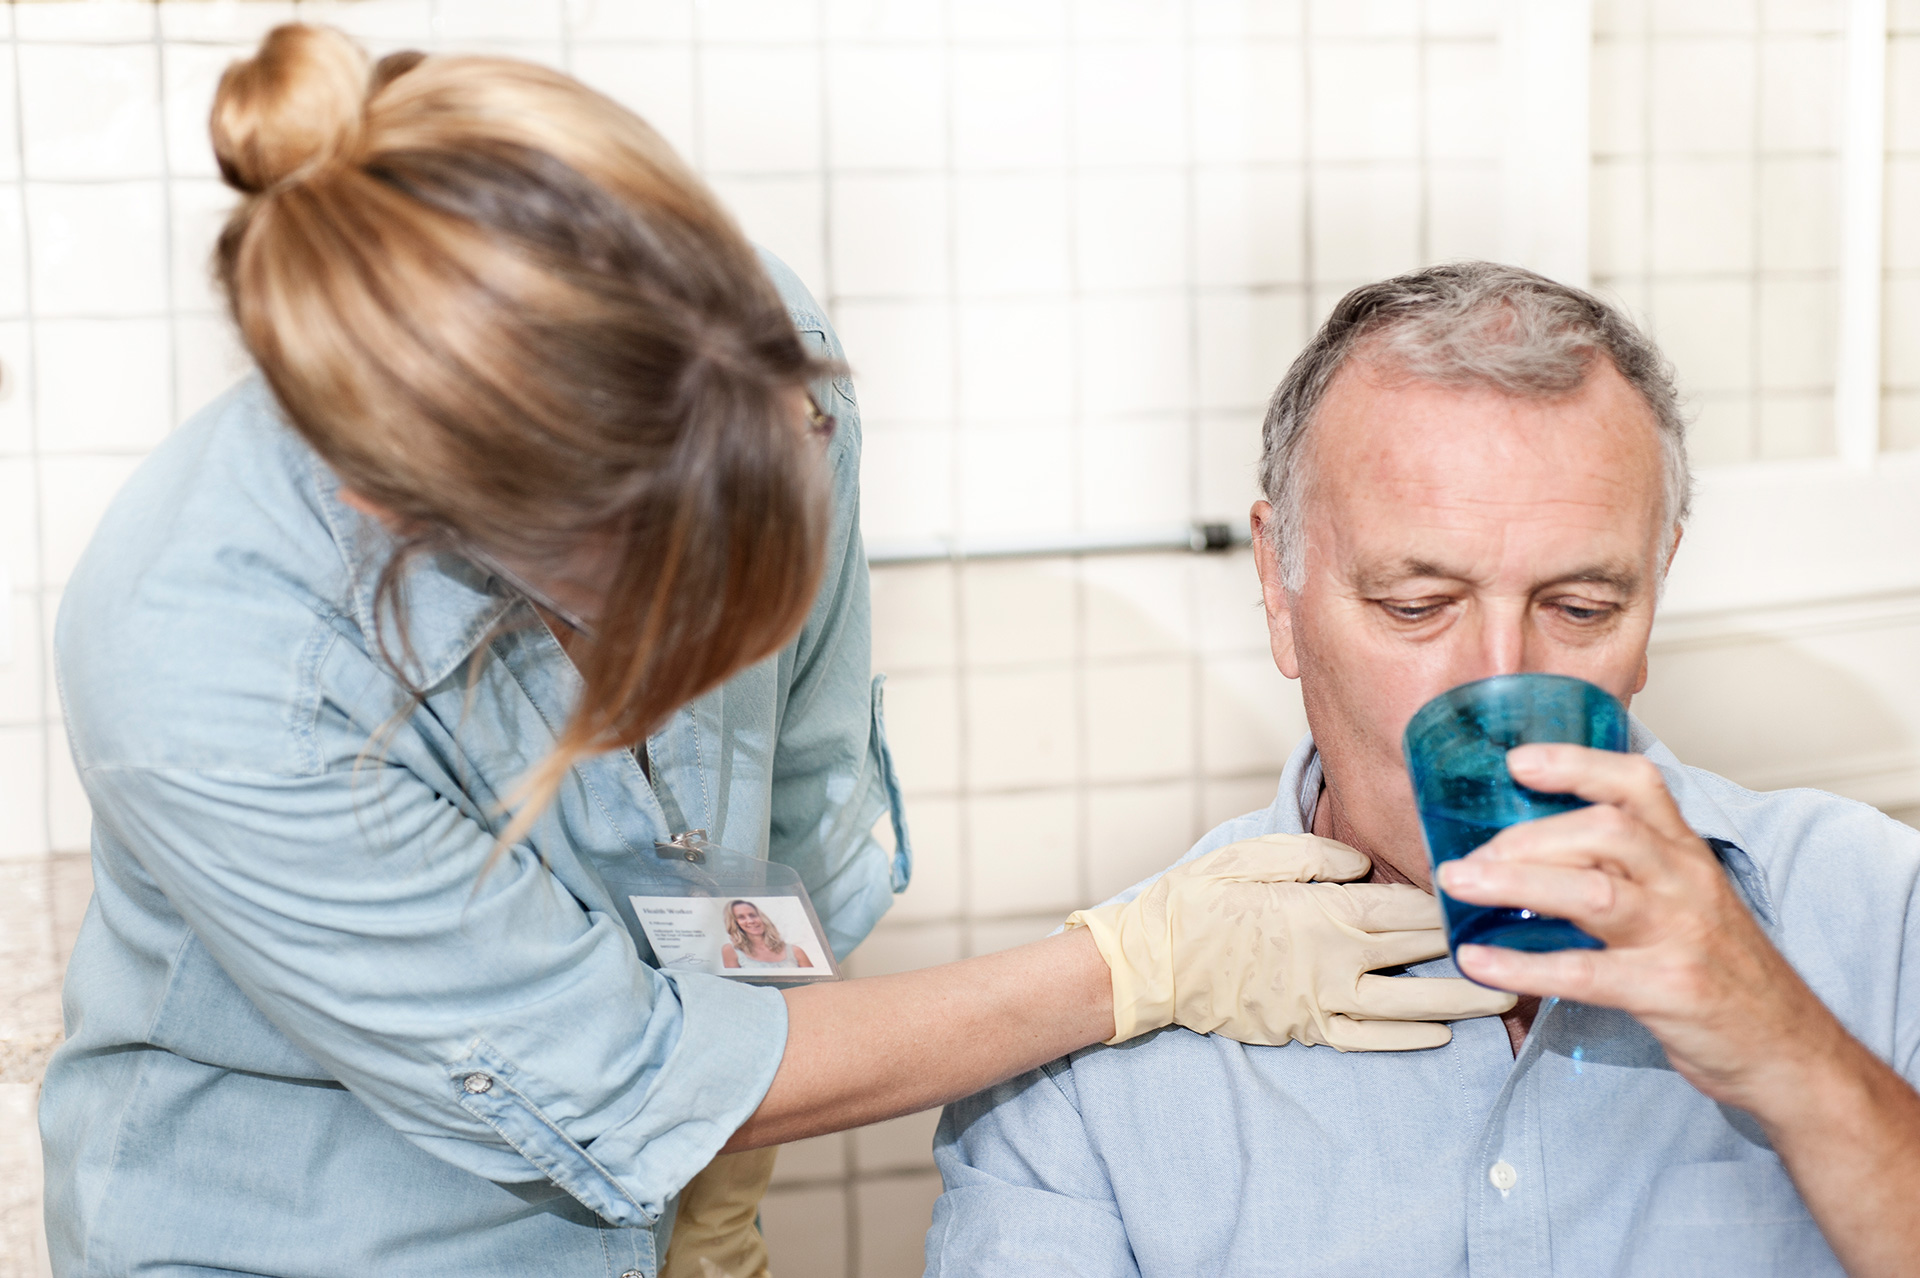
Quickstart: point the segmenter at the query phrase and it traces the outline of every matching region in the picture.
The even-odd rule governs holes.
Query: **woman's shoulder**
[[[110,503],[63,593],[53,644],[75,750],[84,759],[136,765],[193,766],[195,725],[209,725],[208,762],[269,757],[272,747],[222,707],[287,702],[304,653],[349,593],[347,565],[325,512],[319,461],[285,422],[258,376],[248,378],[182,425],[145,459]],[[150,757],[163,740],[165,758]]]
[[[782,259],[764,247],[756,246],[758,257],[796,325],[802,332],[816,332],[831,337],[833,331],[824,310],[800,276]]]

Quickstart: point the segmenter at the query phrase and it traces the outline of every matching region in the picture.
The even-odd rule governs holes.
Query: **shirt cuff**
[[[631,1116],[582,1147],[534,1103],[514,1064],[481,1040],[451,1072],[450,1082],[462,1107],[490,1126],[543,1175],[610,1223],[626,1227],[652,1227],[675,1195],[702,1170],[763,1099],[783,1058],[787,1032],[787,1004],[778,991],[707,974],[661,974],[679,998],[680,1034],[664,1066],[648,1080],[644,1094],[635,1098]]]

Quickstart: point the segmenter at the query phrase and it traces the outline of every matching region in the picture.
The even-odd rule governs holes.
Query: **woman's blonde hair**
[[[643,740],[682,705],[784,645],[802,624],[821,579],[829,506],[824,469],[795,412],[804,387],[839,370],[809,354],[752,248],[709,191],[642,119],[559,72],[510,59],[392,54],[373,66],[353,42],[328,27],[285,25],[223,75],[210,117],[222,176],[245,196],[220,235],[215,264],[243,339],[293,425],[353,492],[385,509],[404,532],[378,583],[375,643],[409,689],[402,568],[419,554],[472,551],[538,579],[589,552],[612,567],[591,641],[572,648],[585,687],[554,748],[507,798],[521,806],[502,841],[522,835],[580,757]]]
[[[737,906],[745,905],[761,918],[765,929],[763,938],[768,952],[778,955],[786,950],[787,944],[774,922],[752,902],[744,899],[735,899],[726,908],[726,930],[737,950],[751,951],[754,942],[740,928],[734,912]]]

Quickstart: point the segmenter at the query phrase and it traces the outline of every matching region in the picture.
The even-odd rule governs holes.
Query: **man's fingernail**
[[[1477,867],[1458,861],[1444,863],[1439,869],[1439,875],[1442,885],[1450,890],[1471,889],[1479,884],[1481,877]]]

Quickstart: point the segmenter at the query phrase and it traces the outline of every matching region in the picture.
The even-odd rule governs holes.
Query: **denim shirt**
[[[337,478],[284,422],[259,379],[246,381],[167,439],[117,496],[65,593],[55,644],[73,754],[92,806],[95,888],[64,990],[67,1040],[48,1068],[41,1111],[49,1230],[57,1274],[649,1275],[664,1253],[677,1194],[759,1104],[783,1055],[787,1013],[777,991],[657,970],[626,902],[664,839],[689,828],[797,870],[839,955],[859,943],[907,881],[909,859],[870,666],[868,577],[857,525],[859,415],[844,378],[814,390],[840,424],[830,451],[836,505],[823,588],[796,641],[685,708],[647,746],[651,784],[630,751],[582,762],[534,831],[483,874],[515,782],[551,748],[580,690],[576,670],[527,604],[482,571],[449,555],[413,565],[405,581],[412,677],[426,696],[414,706],[374,641],[373,583],[392,546],[380,528],[341,503]],[[839,358],[838,340],[798,279],[769,259],[797,327],[816,353]],[[899,851],[890,857],[870,832],[892,807]]]
[[[1252,1274],[1607,1278],[1814,1278],[1843,1272],[1752,1117],[1708,1100],[1673,1070],[1657,1041],[1634,1019],[1607,1008],[1548,1002],[1516,1057],[1499,1017],[1457,1022],[1451,1044],[1424,1052],[1343,1054],[1321,1046],[1253,1047],[1172,1027],[1116,1047],[1094,1047],[949,1107],[935,1138],[944,1181],[927,1243],[928,1275],[1201,1276]],[[1920,1074],[1920,834],[1860,804],[1811,790],[1757,794],[1679,762],[1636,723],[1634,746],[1658,764],[1690,824],[1708,839],[1762,926],[1848,1029],[1911,1080]],[[1320,790],[1321,772],[1310,739],[1293,756],[1274,805],[1211,831],[1188,857],[1246,838],[1306,829]],[[1414,966],[1414,975],[1456,975],[1450,959]]]

